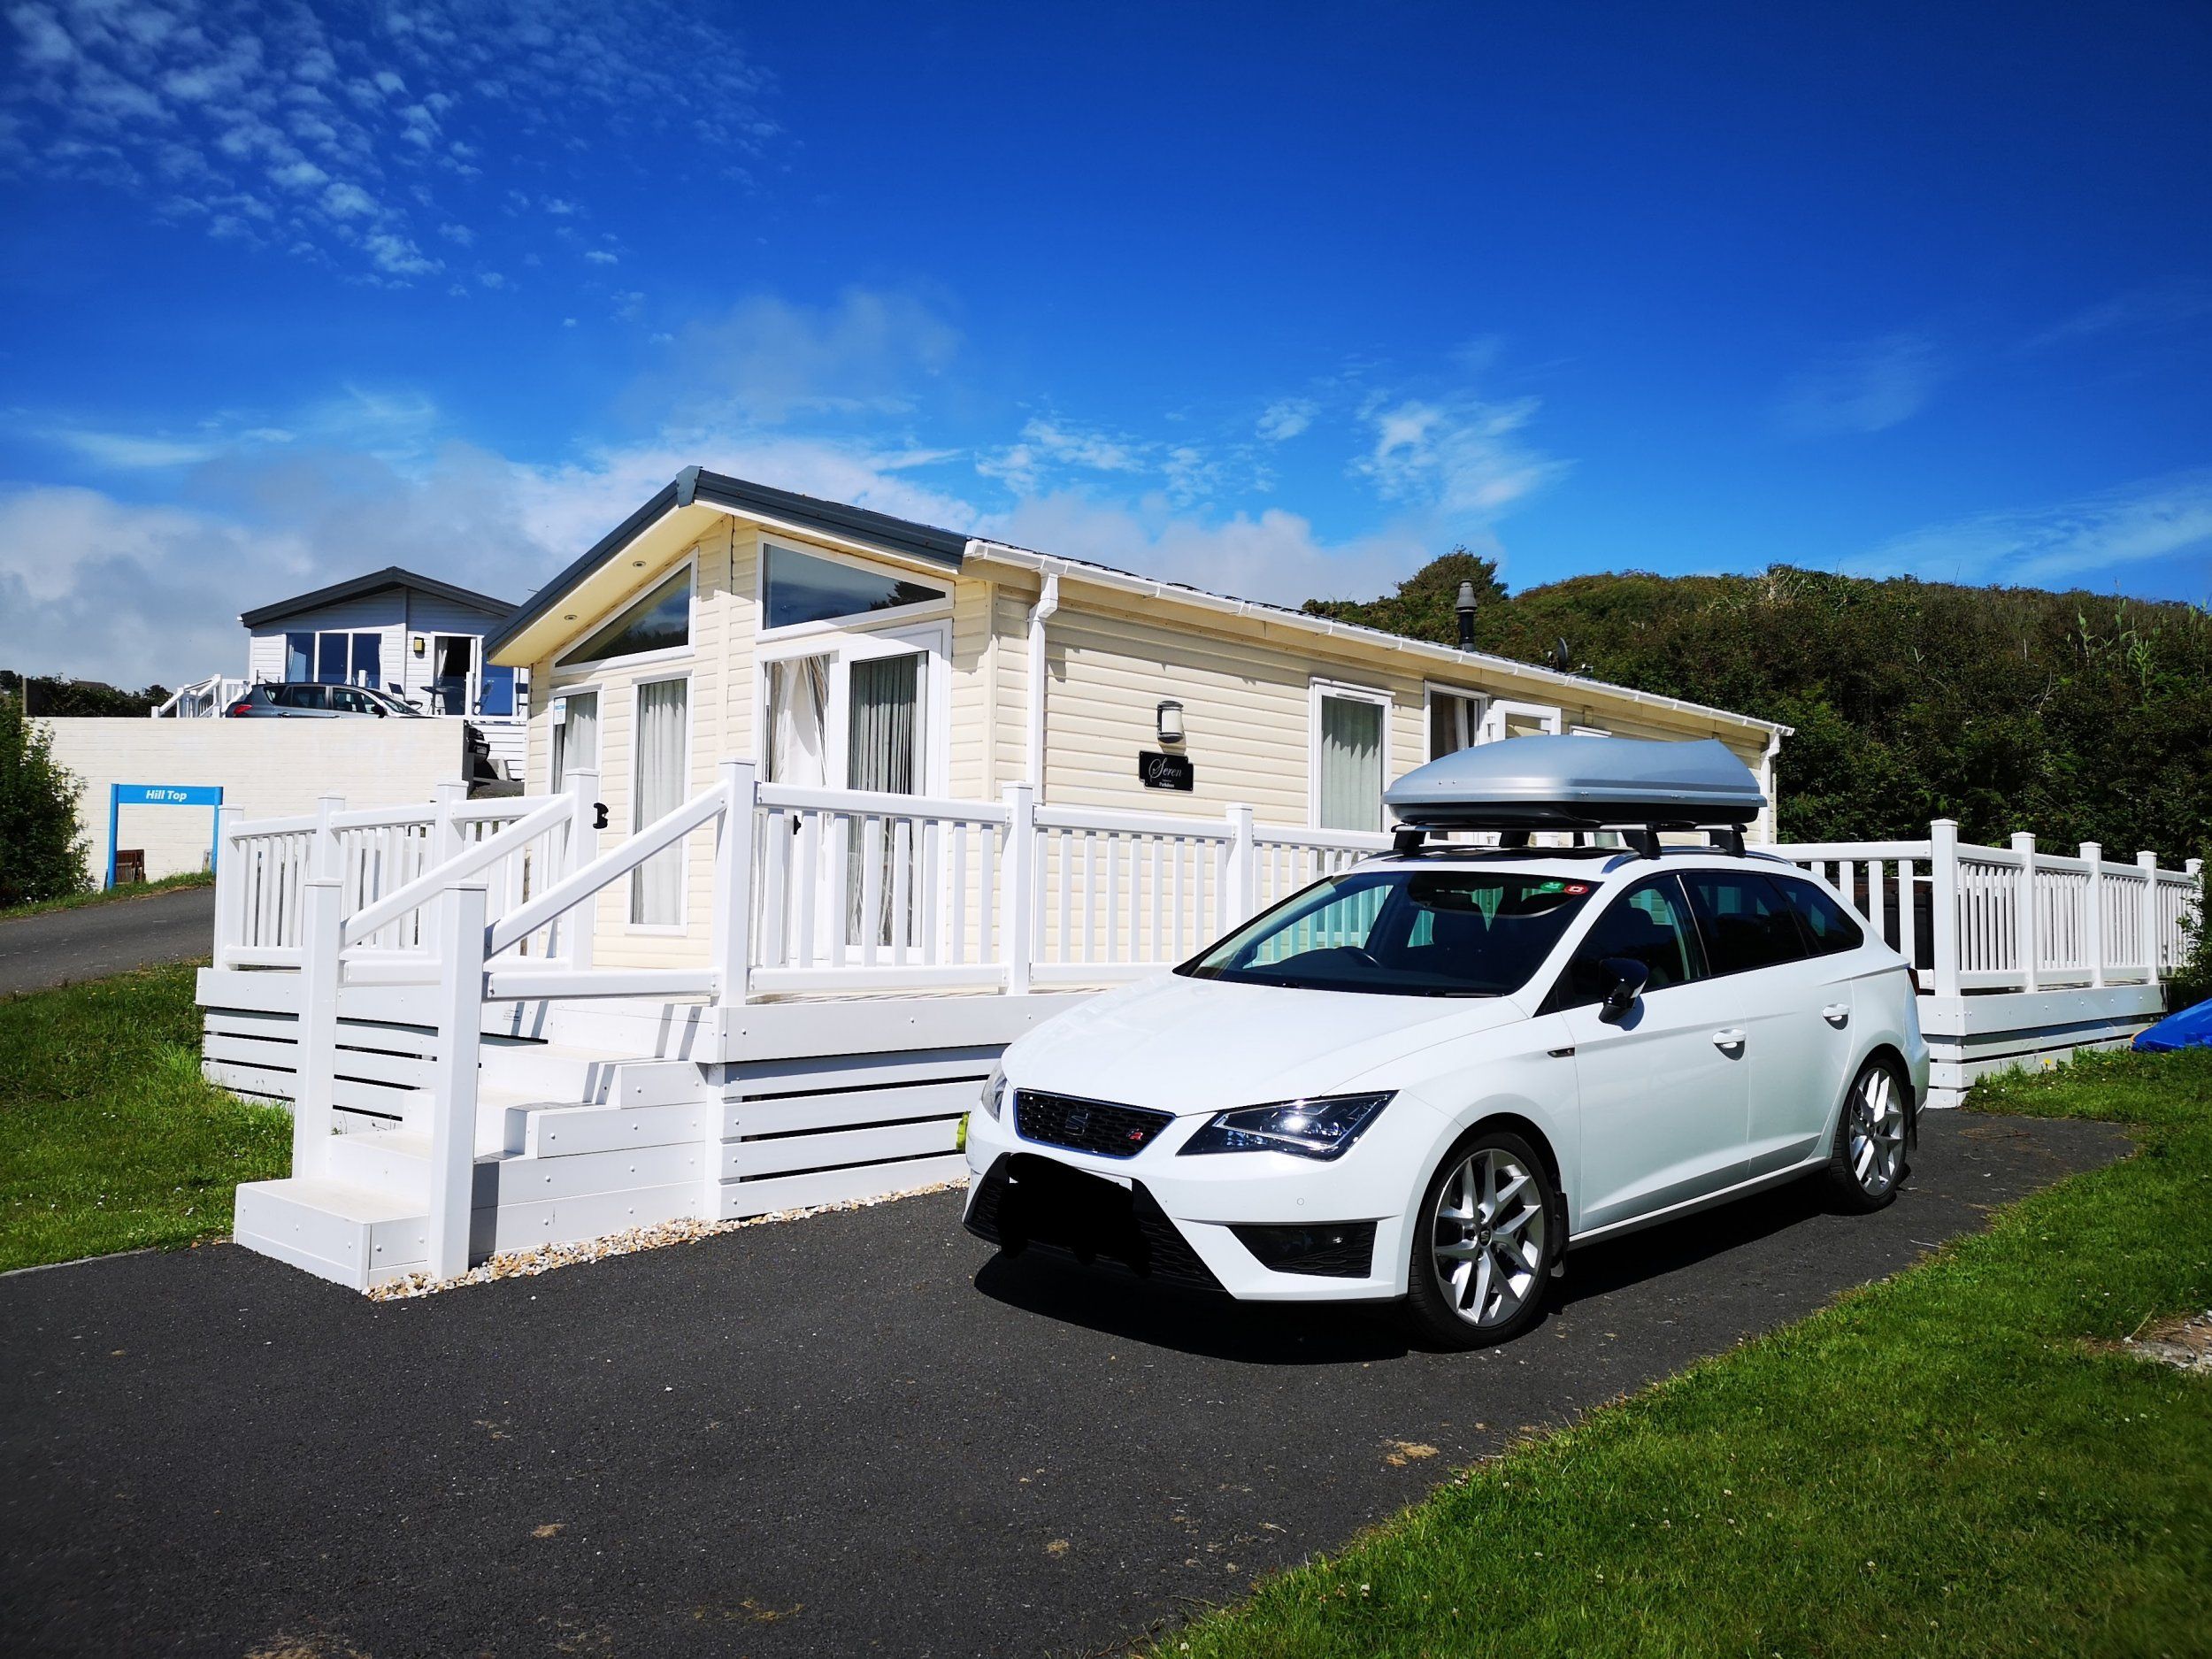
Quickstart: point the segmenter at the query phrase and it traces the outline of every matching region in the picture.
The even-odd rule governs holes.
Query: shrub
[[[2212,998],[2212,865],[2208,865],[2200,874],[2198,888],[2192,901],[2192,913],[2184,919],[2188,949],[2168,981],[2168,1007],[2172,1010],[2186,1008]]]
[[[0,695],[0,908],[64,896],[88,887],[88,842],[76,817],[77,780],[53,761],[50,734],[26,718],[20,695]]]

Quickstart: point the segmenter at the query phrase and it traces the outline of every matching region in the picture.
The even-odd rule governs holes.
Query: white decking
[[[239,1189],[239,1241],[356,1288],[419,1271],[445,1278],[490,1255],[683,1217],[718,1219],[902,1191],[961,1177],[956,1127],[1000,1048],[1025,1029],[1097,988],[1161,970],[1271,902],[1386,845],[1386,839],[1257,826],[1246,808],[1217,820],[1038,808],[1018,785],[995,803],[776,787],[732,762],[716,788],[603,853],[592,825],[596,778],[579,773],[569,795],[349,812],[329,802],[314,818],[222,826],[215,964],[201,975],[208,1074],[228,1087],[294,1104],[294,1175]],[[1828,876],[1922,972],[1922,1021],[1936,1056],[1930,1104],[1948,1105],[1981,1072],[2125,1039],[2157,1015],[2160,979],[2178,957],[2194,873],[2035,850],[1962,847],[1940,822],[1925,841],[1774,849]],[[595,966],[590,903],[647,858],[695,834],[713,838],[713,934],[703,965],[619,970]]]

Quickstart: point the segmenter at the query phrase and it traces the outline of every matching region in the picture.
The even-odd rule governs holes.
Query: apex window
[[[887,571],[851,565],[772,543],[765,545],[763,585],[763,627],[773,629],[870,615],[945,601],[949,590],[936,585],[913,580]]]

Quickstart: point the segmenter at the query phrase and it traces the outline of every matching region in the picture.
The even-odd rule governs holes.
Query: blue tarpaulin
[[[2139,1052],[2162,1052],[2193,1047],[2212,1047],[2212,1001],[2206,1001],[2171,1015],[2138,1035],[2131,1047]]]

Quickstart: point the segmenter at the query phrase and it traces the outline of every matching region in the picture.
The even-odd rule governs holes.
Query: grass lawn
[[[96,889],[57,898],[0,909],[0,921],[103,904],[120,902],[183,888],[212,887],[215,878],[211,872],[193,872],[165,877],[151,882],[128,885],[109,889]]]
[[[1677,1654],[2212,1653],[2212,1383],[2102,1348],[2155,1318],[2212,1306],[2212,1052],[2093,1057],[2055,1073],[1985,1083],[1972,1098],[1982,1110],[2122,1120],[2142,1126],[2140,1155],[2022,1202],[1917,1268],[1475,1470],[1337,1555],[1266,1580],[1249,1601],[1165,1638],[1160,1654],[1223,1656]]]
[[[283,1110],[247,1103],[204,1081],[198,1070],[199,1012],[193,1002],[194,968],[179,964],[0,1000],[0,1271],[150,1245],[176,1245],[228,1231],[236,1182],[283,1176],[289,1170],[290,1117]]]

